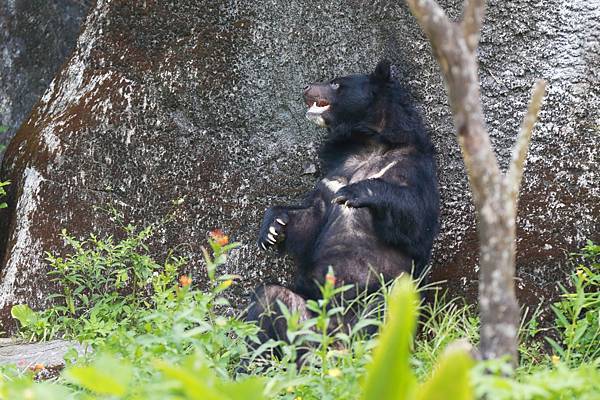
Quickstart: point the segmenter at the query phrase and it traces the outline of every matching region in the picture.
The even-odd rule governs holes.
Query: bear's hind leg
[[[280,302],[292,313],[297,313],[301,322],[311,317],[310,311],[306,308],[306,300],[301,296],[291,290],[281,286],[275,285],[262,285],[255,289],[254,296],[248,311],[246,320],[249,322],[254,322],[258,325],[260,329],[258,337],[260,344],[264,344],[270,339],[285,341],[289,343],[287,336],[287,322],[278,302]],[[257,347],[255,343],[251,347]]]

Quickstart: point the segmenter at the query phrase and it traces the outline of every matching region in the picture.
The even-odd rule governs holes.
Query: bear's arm
[[[259,242],[267,237],[270,228],[274,227],[282,230],[276,238],[276,247],[281,251],[301,260],[306,257],[312,247],[321,227],[323,226],[324,215],[326,210],[326,204],[319,190],[314,190],[301,205],[283,206],[275,206],[268,209],[265,214],[261,228]],[[285,225],[281,224],[282,221]]]
[[[374,221],[376,235],[386,243],[408,249],[416,257],[421,257],[429,251],[430,244],[437,228],[439,209],[435,175],[428,173],[426,169],[418,169],[409,171],[399,166],[380,177],[372,179],[368,179],[346,186],[336,193],[336,202],[355,208],[367,207],[371,210]]]

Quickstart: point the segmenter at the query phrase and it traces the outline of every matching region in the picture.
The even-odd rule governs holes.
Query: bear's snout
[[[317,106],[323,107],[329,105],[331,101],[331,90],[328,85],[318,83],[314,83],[306,86],[304,88],[303,94],[306,105],[310,107],[316,103]]]
[[[326,85],[317,83],[307,85],[304,89],[304,99],[305,103],[309,108],[306,114],[306,117],[321,127],[326,127],[327,125],[326,117],[325,113],[330,109],[330,99],[331,93],[329,93],[331,89]]]

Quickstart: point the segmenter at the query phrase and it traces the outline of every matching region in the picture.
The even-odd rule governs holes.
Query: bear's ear
[[[374,72],[372,74],[375,79],[381,82],[387,82],[391,80],[391,69],[390,71],[391,65],[388,59],[382,59],[377,65]]]

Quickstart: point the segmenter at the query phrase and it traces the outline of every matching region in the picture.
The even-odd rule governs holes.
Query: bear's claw
[[[273,216],[273,211],[268,211],[263,222],[260,237],[258,243],[260,248],[265,251],[269,248],[283,242],[285,239],[285,227],[289,219],[287,214],[276,213],[277,217]]]

